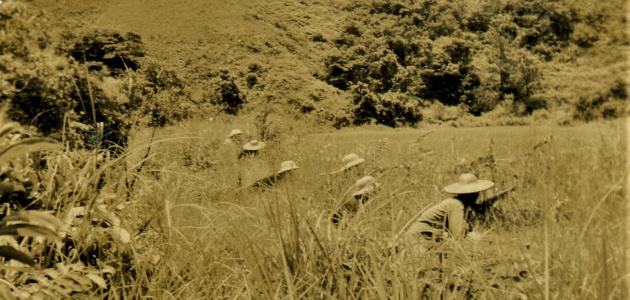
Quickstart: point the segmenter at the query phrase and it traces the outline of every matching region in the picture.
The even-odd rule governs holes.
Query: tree
[[[233,77],[227,71],[223,70],[212,80],[213,93],[210,97],[210,101],[228,114],[236,115],[244,105],[246,102],[245,96],[241,92]]]

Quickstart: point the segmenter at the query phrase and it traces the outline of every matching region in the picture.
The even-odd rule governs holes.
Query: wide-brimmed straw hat
[[[461,175],[456,183],[450,184],[444,187],[444,191],[451,194],[465,194],[481,192],[491,188],[495,185],[491,180],[481,180],[477,178],[478,177],[471,173],[466,173]]]
[[[375,190],[380,185],[376,180],[374,177],[368,175],[361,178],[356,181],[354,185],[356,190],[352,194],[352,196],[358,196],[362,195],[367,194]]]
[[[291,160],[287,161],[281,162],[280,169],[277,173],[277,174],[281,174],[289,171],[294,170],[299,168],[297,164],[294,161]]]
[[[265,147],[266,145],[264,142],[260,141],[254,139],[247,143],[243,146],[243,149],[249,151],[256,151],[261,149]]]
[[[348,169],[358,165],[364,162],[366,160],[354,153],[350,153],[343,157],[342,160],[343,167],[339,169],[332,172],[330,173],[332,174],[342,172]]]
[[[235,136],[243,134],[243,132],[239,129],[235,129],[231,130],[231,131],[229,135],[230,138]]]

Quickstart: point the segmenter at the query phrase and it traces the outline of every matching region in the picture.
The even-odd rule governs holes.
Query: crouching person
[[[445,199],[431,207],[421,214],[417,221],[411,225],[402,238],[409,252],[416,254],[421,254],[432,248],[436,244],[447,238],[456,240],[465,238],[467,234],[471,231],[472,225],[468,216],[473,208],[481,192],[489,189],[494,186],[494,182],[487,180],[480,180],[473,174],[467,173],[460,176],[458,182],[448,185],[443,190],[453,196]]]
[[[354,191],[351,198],[347,200],[343,203],[341,208],[334,213],[331,221],[335,224],[340,223],[341,219],[346,215],[353,215],[358,211],[360,207],[367,203],[369,197],[380,185],[373,176],[364,176],[355,182],[354,186],[353,184]]]

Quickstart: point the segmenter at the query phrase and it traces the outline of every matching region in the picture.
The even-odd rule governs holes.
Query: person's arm
[[[448,216],[448,227],[449,235],[455,239],[460,239],[464,238],[467,230],[467,225],[466,221],[464,217],[464,210],[462,206],[458,206],[452,205],[454,206],[449,207],[448,213],[447,218]]]

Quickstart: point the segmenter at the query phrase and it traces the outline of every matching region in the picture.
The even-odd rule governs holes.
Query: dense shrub
[[[413,97],[418,101],[440,102],[447,105],[464,107],[469,113],[478,116],[491,110],[510,98],[511,113],[524,116],[556,104],[552,99],[544,97],[546,85],[541,84],[547,64],[555,59],[575,62],[582,49],[593,47],[607,31],[618,20],[604,17],[612,11],[603,4],[587,9],[573,1],[439,1],[420,1],[384,0],[369,2],[355,2],[349,7],[355,12],[333,43],[339,51],[323,59],[327,72],[323,77],[326,82],[344,91],[350,91],[351,87],[362,83],[371,93],[352,104],[357,119],[351,123],[360,124],[374,114],[373,104],[385,94],[394,92]],[[585,111],[592,101],[580,100],[578,111]],[[610,115],[614,110],[608,109]]]
[[[48,133],[61,127],[65,112],[73,108],[75,104],[72,100],[68,99],[73,89],[72,80],[75,74],[67,60],[55,56],[43,51],[48,45],[44,43],[36,43],[45,36],[32,28],[40,25],[36,22],[28,23],[27,19],[31,17],[25,5],[17,2],[9,2],[0,6],[0,25],[3,35],[0,41],[0,53],[3,53],[0,64],[0,102],[12,101],[11,114],[15,120],[25,124],[35,125],[41,130]]]
[[[625,84],[623,81],[617,81],[613,87],[607,90],[602,89],[591,94],[585,94],[580,96],[575,104],[574,117],[579,120],[590,121],[601,117],[608,118],[623,116],[625,113],[627,105],[626,101],[627,97],[627,92]]]
[[[583,23],[578,23],[575,27],[571,38],[573,43],[579,46],[579,47],[586,48],[590,47],[599,39],[599,35],[597,31],[593,27]]]
[[[123,74],[128,70],[136,70],[141,67],[139,59],[145,55],[144,48],[140,36],[134,33],[130,32],[123,35],[119,32],[108,30],[97,31],[89,32],[79,37],[72,47],[69,51],[72,57],[79,62],[88,64],[91,70],[101,70],[106,66],[108,72],[113,76],[119,76]]]
[[[61,33],[59,43],[49,45],[42,25],[37,23],[26,6],[17,2],[9,2],[0,6],[0,26],[5,34],[0,41],[0,49],[5,54],[0,58],[3,66],[0,70],[0,102],[11,101],[10,115],[14,120],[35,126],[42,134],[70,138],[72,134],[60,134],[61,129],[72,130],[68,124],[78,124],[82,131],[71,144],[80,147],[105,147],[119,150],[125,148],[131,127],[150,117],[144,124],[152,126],[162,126],[190,117],[193,109],[190,94],[181,78],[173,71],[145,59],[144,46],[139,35],[132,33],[123,33],[107,30],[80,32],[66,31]],[[98,137],[98,141],[88,143],[80,142]],[[224,91],[224,98],[228,98],[229,92]]]
[[[409,125],[413,126],[423,119],[417,107],[417,101],[401,93],[389,93],[381,95],[370,91],[368,84],[360,83],[352,87],[353,99],[353,104],[352,108],[353,116],[353,123],[356,125],[368,124],[372,122],[392,127],[396,127]]]
[[[193,115],[194,106],[191,99],[190,91],[185,88],[184,80],[174,71],[155,62],[148,62],[143,66],[137,78],[137,84],[141,89],[139,92],[141,97],[145,98],[142,108],[142,113],[148,117],[145,125],[160,127],[187,119]]]
[[[208,96],[211,103],[217,105],[220,109],[228,114],[236,115],[246,102],[245,96],[241,92],[233,77],[227,71],[223,70],[211,80],[211,91]]]
[[[129,94],[130,86],[124,86],[123,82],[130,82],[132,70],[138,66],[138,58],[142,56],[141,43],[137,35],[129,34],[124,38],[120,34],[99,32],[76,37],[66,32],[62,44],[49,45],[42,25],[35,22],[32,14],[25,5],[12,1],[0,6],[0,26],[6,34],[0,44],[3,51],[3,66],[0,70],[0,86],[4,87],[0,93],[0,102],[11,101],[10,115],[14,120],[35,126],[39,131],[47,135],[60,132],[70,122],[82,123],[96,131],[98,123],[104,123],[101,146],[125,147],[129,130],[132,124],[131,116],[140,106],[142,99]],[[85,49],[86,53],[80,54],[79,49]],[[85,48],[78,44],[90,46]],[[74,55],[78,60],[71,59]]]

